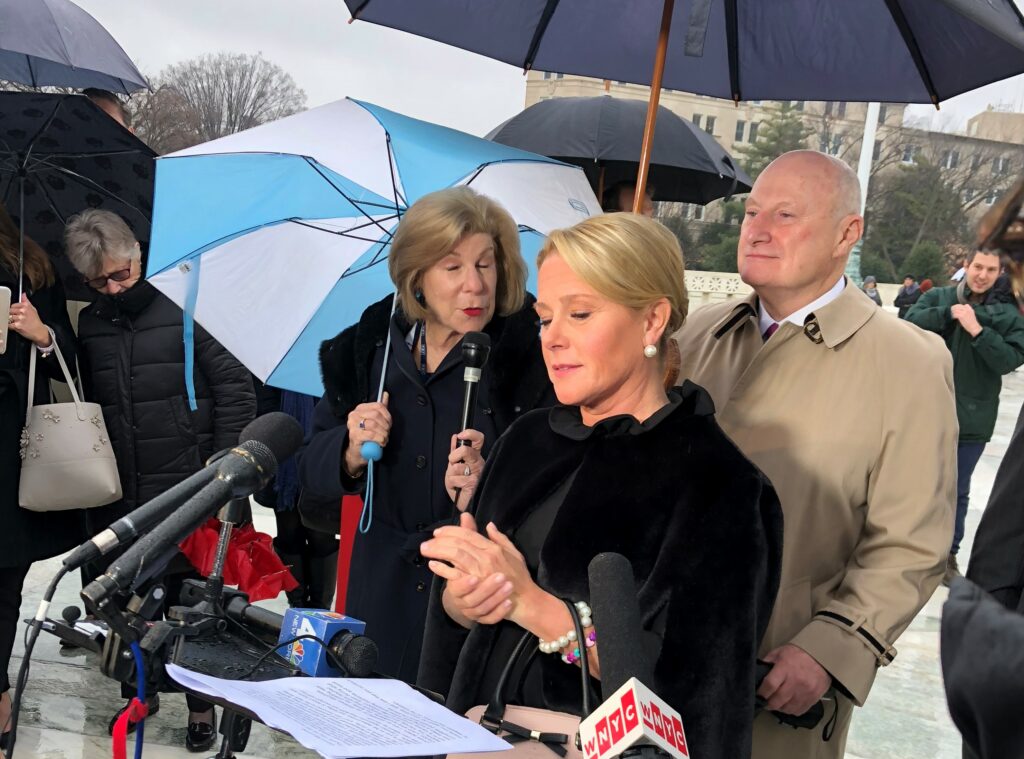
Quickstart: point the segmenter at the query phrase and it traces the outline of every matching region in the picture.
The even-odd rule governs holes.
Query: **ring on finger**
[[[468,477],[472,474],[472,470],[470,466],[468,465],[467,465],[464,470],[463,475]]]
[[[366,429],[365,421],[367,421],[363,418],[361,418],[358,424],[359,429],[364,430]]]

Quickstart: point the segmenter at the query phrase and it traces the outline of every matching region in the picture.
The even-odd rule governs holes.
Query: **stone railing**
[[[741,281],[739,274],[722,272],[687,271],[685,275],[689,299],[689,310],[692,311],[698,308],[731,299],[744,297],[751,292],[751,288]],[[878,286],[883,305],[886,309],[895,312],[892,303],[898,292],[900,285],[894,284],[882,284]]]

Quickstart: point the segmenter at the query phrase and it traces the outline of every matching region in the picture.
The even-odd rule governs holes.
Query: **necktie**
[[[765,331],[763,334],[763,339],[766,343],[770,337],[777,331],[779,327],[779,323],[773,322]]]

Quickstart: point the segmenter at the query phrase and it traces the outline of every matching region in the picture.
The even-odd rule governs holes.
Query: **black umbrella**
[[[588,98],[559,98],[542,101],[526,109],[492,131],[487,138],[503,144],[544,155],[582,167],[599,196],[609,187],[620,181],[636,182],[647,111],[647,102],[601,96]],[[701,204],[750,190],[751,180],[712,136],[666,108],[660,107],[658,113],[658,136],[651,154],[650,177],[654,199]]]
[[[152,209],[155,153],[83,95],[57,95],[0,91],[0,201],[20,225],[22,233],[36,241],[51,257],[72,299],[90,300],[95,294],[85,286],[63,253],[63,227],[70,216],[89,208],[104,208],[122,216],[140,241],[148,240]]]
[[[714,0],[623,2],[619,0],[491,0],[482,3],[463,0],[344,0],[353,18],[416,34],[524,68],[651,85],[651,105],[657,107],[661,86],[728,99],[875,101],[932,104],[986,84],[1024,72],[1024,21],[1013,0]],[[646,149],[653,139],[655,120],[649,119]],[[641,189],[646,182],[643,169],[637,178]]]

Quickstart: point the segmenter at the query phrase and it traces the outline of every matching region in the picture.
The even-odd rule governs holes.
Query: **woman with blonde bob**
[[[588,564],[599,552],[619,552],[633,563],[643,636],[629,644],[641,648],[654,673],[647,685],[681,713],[690,753],[703,758],[750,756],[756,648],[769,618],[778,583],[781,548],[781,512],[772,486],[719,429],[708,393],[690,382],[666,390],[664,358],[687,309],[682,253],[674,236],[659,223],[630,213],[596,217],[552,234],[539,255],[538,303],[544,361],[560,405],[525,415],[494,445],[470,508],[457,525],[440,528],[420,549],[437,577],[418,684],[447,694],[448,705],[458,712],[489,701],[501,672],[525,637],[538,656],[515,661],[508,682],[521,684],[513,703],[580,714],[582,693],[576,661],[585,654],[592,673],[600,676],[602,643],[603,619],[589,612]],[[565,600],[584,606],[584,646],[575,634]]]
[[[341,495],[363,493],[367,466],[360,449],[367,440],[383,445],[383,458],[376,464],[372,523],[368,533],[355,535],[344,611],[365,622],[380,651],[378,671],[412,682],[417,671],[431,575],[419,553],[419,546],[438,525],[448,523],[468,504],[487,448],[521,413],[555,402],[541,359],[532,297],[525,293],[526,267],[520,255],[517,224],[500,205],[465,186],[428,194],[412,205],[402,219],[391,243],[387,266],[397,294],[367,307],[359,321],[322,345],[320,355],[325,394],[315,410],[313,434],[299,460],[304,496],[337,502]],[[456,433],[460,433],[464,386],[461,342],[465,333],[483,331],[491,337],[492,347],[479,384],[473,430],[457,435],[467,445],[456,449]],[[383,399],[377,403],[376,392],[385,371]],[[384,367],[385,346],[390,338],[391,353]],[[458,504],[452,503],[456,488],[462,487]]]

